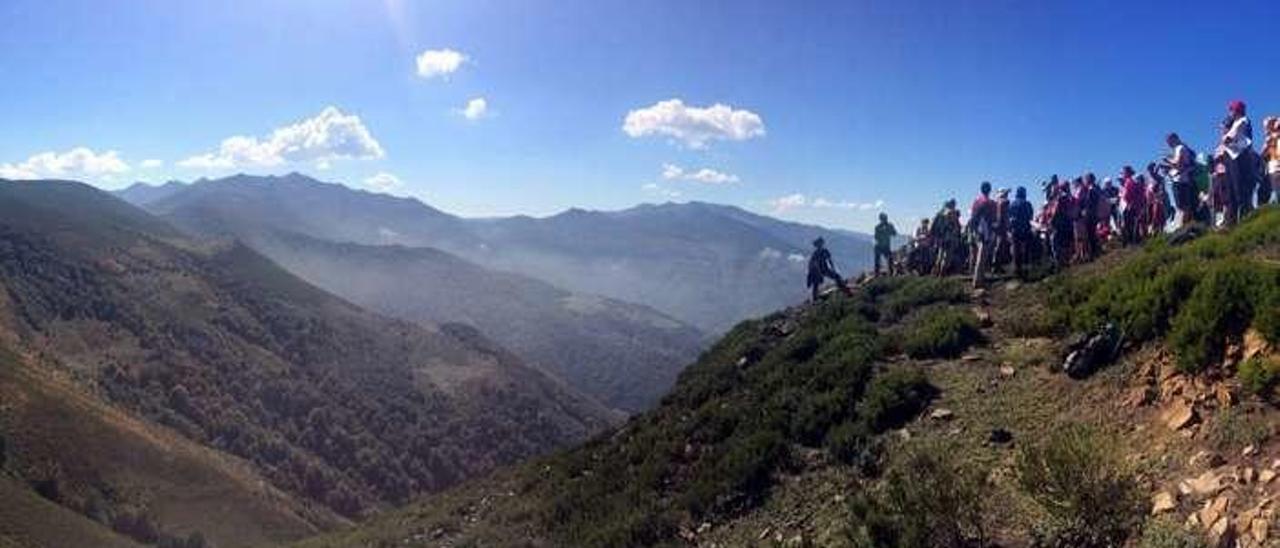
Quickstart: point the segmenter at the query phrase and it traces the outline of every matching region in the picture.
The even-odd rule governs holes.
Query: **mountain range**
[[[296,174],[275,177],[240,176],[153,187],[138,184],[117,193],[195,235],[236,238],[308,281],[360,305],[401,319],[468,323],[518,355],[609,406],[630,413],[646,409],[671,387],[680,369],[694,360],[711,334],[755,313],[801,299],[805,259],[801,245],[816,234],[825,236],[842,256],[865,256],[866,239],[858,235],[782,222],[735,208],[701,203],[643,206],[619,212],[570,211],[548,218],[468,219],[452,216],[415,200],[356,190]]]
[[[182,226],[207,233],[285,231],[334,242],[436,248],[488,268],[527,275],[569,291],[646,305],[708,333],[721,333],[742,320],[795,303],[805,297],[804,277],[812,239],[824,237],[842,269],[851,276],[870,264],[872,243],[866,235],[778,220],[730,206],[702,203],[643,205],[619,211],[570,210],[546,218],[522,217],[467,219],[445,213],[419,201],[357,190],[294,173],[263,177],[243,175],[191,183],[185,190],[157,192],[136,185],[119,194],[127,199],[147,196],[141,203],[152,212],[170,218]]]

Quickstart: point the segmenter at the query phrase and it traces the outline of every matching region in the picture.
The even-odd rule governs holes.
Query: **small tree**
[[[1034,532],[1037,546],[1054,547],[1090,548],[1122,545],[1141,520],[1144,502],[1138,492],[1134,474],[1122,461],[1112,440],[1083,425],[1070,425],[1057,430],[1043,442],[1024,447],[1018,454],[1016,468],[1019,485],[1043,509],[1049,519],[1043,521],[1041,529]]]

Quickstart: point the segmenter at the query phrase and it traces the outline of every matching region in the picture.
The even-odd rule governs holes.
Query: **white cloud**
[[[681,180],[709,184],[721,184],[736,183],[740,181],[739,177],[735,175],[718,171],[708,168],[704,168],[694,171],[687,171],[682,167],[672,164],[664,164],[662,174],[663,179],[668,180]]]
[[[678,198],[683,195],[680,191],[668,188],[665,187],[656,183],[649,183],[642,186],[642,190],[654,194],[670,199]]]
[[[809,203],[808,199],[802,194],[798,193],[780,197],[770,201],[770,205],[777,211],[784,211],[797,208],[804,207]]]
[[[744,109],[736,110],[730,106],[718,103],[704,108],[686,106],[681,99],[669,99],[645,108],[630,111],[624,119],[623,132],[634,138],[657,135],[669,137],[693,149],[705,149],[711,141],[742,141],[766,135],[764,124],[759,115]]]
[[[882,200],[876,200],[872,202],[834,201],[820,197],[811,199],[800,193],[796,193],[768,201],[775,211],[780,212],[804,208],[819,209],[838,209],[864,211],[880,210],[886,203]]]
[[[469,100],[460,112],[467,120],[477,120],[487,116],[488,112],[488,104],[486,99],[482,97],[478,97]]]
[[[457,51],[446,49],[423,51],[416,59],[417,74],[421,77],[428,79],[439,77],[444,78],[456,71],[469,61],[469,57]]]
[[[163,167],[164,161],[160,159],[146,159],[140,162],[140,167],[146,169],[154,169],[158,168]]]
[[[783,256],[782,252],[778,250],[771,247],[765,247],[759,254],[759,258],[763,260],[774,260],[781,259]]]
[[[795,253],[787,255],[787,258],[789,261],[799,263],[806,262],[807,258],[803,255]]]
[[[182,167],[214,170],[242,167],[268,167],[290,162],[314,161],[321,166],[334,159],[367,159],[384,157],[384,151],[357,115],[344,113],[336,107],[328,106],[314,117],[274,130],[271,135],[261,140],[255,137],[233,136],[223,140],[217,151],[190,157],[177,163]]]
[[[98,178],[109,179],[112,175],[130,171],[130,166],[120,158],[116,151],[108,151],[97,153],[86,147],[77,147],[62,153],[45,152],[34,155],[22,162],[0,164],[0,178],[13,179],[72,178],[94,179]]]
[[[396,175],[386,172],[379,172],[374,175],[364,179],[364,185],[380,192],[388,192],[396,189],[402,186],[402,181]]]

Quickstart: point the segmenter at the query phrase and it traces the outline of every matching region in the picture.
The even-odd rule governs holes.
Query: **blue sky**
[[[223,2],[4,0],[0,8],[0,174],[60,174],[114,189],[131,181],[297,171],[359,187],[375,184],[463,215],[550,214],[569,207],[616,209],[642,202],[700,200],[727,203],[791,219],[866,230],[882,208],[907,227],[950,195],[966,201],[984,178],[1000,186],[1031,185],[1051,173],[1114,172],[1125,163],[1142,164],[1161,153],[1163,133],[1176,129],[1196,147],[1207,148],[1228,99],[1244,98],[1254,119],[1280,112],[1280,1],[1235,2],[1227,15],[1211,2],[842,1],[536,0],[484,1],[264,0]]]

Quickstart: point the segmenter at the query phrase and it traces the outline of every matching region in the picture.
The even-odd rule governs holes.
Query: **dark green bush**
[[[1237,376],[1244,390],[1252,394],[1266,398],[1270,396],[1280,381],[1280,361],[1256,356],[1242,362],[1238,367]]]
[[[1177,357],[1179,368],[1184,371],[1195,372],[1210,364],[1221,361],[1228,337],[1241,335],[1252,321],[1255,304],[1271,289],[1267,285],[1267,274],[1259,264],[1241,259],[1223,259],[1211,268],[1201,282],[1197,284],[1174,321],[1169,336],[1169,342]]]
[[[915,368],[896,368],[878,374],[871,383],[857,408],[859,420],[864,424],[867,431],[877,433],[902,425],[917,416],[937,395],[937,389],[929,383],[923,371]]]
[[[1271,342],[1280,341],[1280,270],[1274,264],[1254,257],[1261,246],[1273,246],[1280,241],[1280,209],[1270,206],[1227,233],[1207,235],[1181,246],[1170,246],[1162,239],[1150,243],[1143,252],[1113,269],[1083,276],[1067,275],[1048,281],[1051,324],[1087,331],[1109,322],[1120,328],[1128,341],[1139,343],[1165,336],[1183,371],[1194,372],[1220,361],[1228,341],[1241,335],[1250,325],[1256,328]]]
[[[876,278],[865,289],[874,299],[880,314],[880,319],[891,322],[900,319],[917,308],[936,303],[958,303],[967,300],[967,290],[963,283],[955,279],[911,276],[901,277]]]
[[[869,492],[863,491],[851,499],[853,519],[849,532],[855,545],[866,546],[904,548],[952,548],[970,546],[985,546],[984,511],[990,488],[980,468],[958,462],[953,456],[955,452],[939,445],[911,450],[900,463],[890,468],[879,489]]]
[[[1038,546],[1050,547],[1097,548],[1122,545],[1140,522],[1145,503],[1138,491],[1134,474],[1124,463],[1113,441],[1089,428],[1078,424],[1057,429],[1042,442],[1024,446],[1018,453],[1015,466],[1019,485],[1043,510],[1048,519],[1040,521],[1034,535]]]
[[[952,358],[957,357],[972,345],[980,340],[982,335],[975,318],[970,312],[953,308],[936,308],[927,310],[918,320],[911,323],[903,341],[903,349],[911,358]]]

